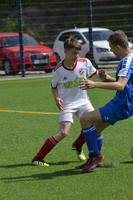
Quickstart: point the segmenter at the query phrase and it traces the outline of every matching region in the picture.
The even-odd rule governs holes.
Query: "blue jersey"
[[[99,109],[101,114],[102,119],[104,123],[109,123],[113,125],[115,122],[128,118],[132,115],[133,115],[133,53],[132,53],[130,54],[129,54],[121,60],[118,66],[116,74],[116,81],[118,81],[119,77],[124,77],[128,78],[128,81],[123,91],[117,91],[115,97],[108,103],[103,107]]]
[[[121,60],[118,66],[116,74],[116,81],[118,81],[119,76],[122,76],[128,78],[128,81],[123,91],[118,91],[117,90],[116,95],[112,101],[115,101],[116,105],[117,106],[121,109],[117,112],[119,112],[123,113],[124,116],[131,117],[129,116],[133,115],[133,53],[131,54],[129,54]]]

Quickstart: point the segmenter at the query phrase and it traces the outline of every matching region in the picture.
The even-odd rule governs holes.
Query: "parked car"
[[[104,28],[92,28],[92,33],[93,47],[93,51],[94,63],[93,63],[96,68],[100,65],[116,64],[118,63],[120,59],[113,54],[114,53],[110,51],[110,48],[107,40],[109,36],[112,32],[110,29]],[[80,42],[82,47],[81,54],[80,52],[80,57],[85,57],[90,58],[90,54],[89,37],[89,29],[87,28],[76,28],[74,29],[66,30],[59,33],[59,34],[55,40],[54,42],[53,49],[56,54],[57,54],[58,58],[62,60],[65,57],[63,44],[66,39],[71,35],[75,36]],[[131,49],[133,48],[133,44],[129,42],[129,45]]]
[[[24,56],[25,70],[43,70],[46,72],[50,72],[55,67],[57,63],[56,56],[51,48],[44,46],[44,42],[38,42],[32,37],[28,34],[23,33]],[[4,70],[7,75],[11,74],[15,74],[19,72],[21,69],[20,53],[19,34],[17,33],[0,33],[0,70]]]

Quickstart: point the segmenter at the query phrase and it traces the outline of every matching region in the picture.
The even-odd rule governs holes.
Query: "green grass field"
[[[130,149],[133,144],[133,119],[131,118],[124,121],[118,122],[115,126],[111,126],[104,131],[104,138],[103,153],[105,157],[104,163],[105,167],[101,168],[97,168],[91,173],[82,174],[80,170],[76,170],[75,166],[81,163],[77,158],[75,152],[71,151],[71,145],[78,135],[80,131],[80,126],[79,121],[75,116],[75,122],[72,126],[69,135],[50,152],[44,160],[51,165],[48,167],[36,167],[31,165],[31,161],[40,148],[48,137],[55,134],[58,128],[58,110],[56,107],[51,91],[50,86],[51,78],[38,78],[34,79],[4,80],[0,82],[0,119],[1,137],[0,150],[1,154],[0,165],[0,178],[1,182],[0,187],[0,199],[3,200],[58,200],[133,200],[133,160],[130,155]],[[101,107],[113,97],[116,91],[103,90],[101,89],[94,89],[88,91],[92,102],[95,108]],[[86,143],[83,147],[86,157],[88,153]]]

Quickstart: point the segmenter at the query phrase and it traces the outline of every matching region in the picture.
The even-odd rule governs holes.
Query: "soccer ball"
[[[132,145],[130,152],[131,157],[133,158],[133,147]]]

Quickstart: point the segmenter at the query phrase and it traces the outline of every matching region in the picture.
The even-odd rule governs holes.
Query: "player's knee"
[[[82,123],[88,120],[86,118],[84,114],[80,119],[81,124]]]
[[[63,129],[60,133],[61,138],[63,138],[67,136],[68,132],[67,132],[64,130]]]
[[[82,125],[86,125],[88,123],[89,119],[90,118],[86,116],[88,115],[83,115],[80,119],[81,126]]]

